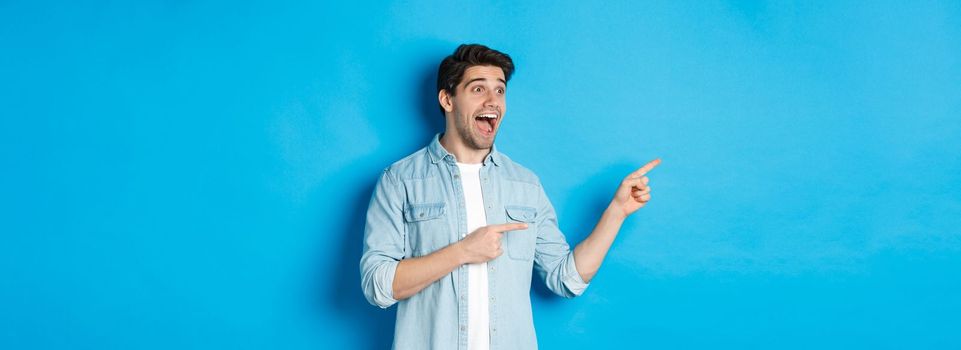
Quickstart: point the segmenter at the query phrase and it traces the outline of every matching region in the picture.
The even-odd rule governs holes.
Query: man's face
[[[460,83],[456,87],[456,96],[448,96],[449,103],[444,105],[442,97],[442,105],[452,120],[448,120],[448,132],[453,134],[469,148],[477,150],[491,149],[503,116],[506,111],[506,83],[502,69],[495,66],[472,66],[466,70]]]

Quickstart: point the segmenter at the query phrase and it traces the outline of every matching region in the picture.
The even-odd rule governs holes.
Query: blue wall
[[[379,170],[423,145],[443,127],[432,86],[437,62],[462,42],[481,42],[511,54],[517,64],[498,147],[540,175],[572,244],[588,233],[621,177],[647,160],[662,156],[663,164],[651,174],[655,199],[626,223],[603,268],[583,297],[565,301],[537,286],[532,292],[538,334],[542,348],[895,348],[961,348],[961,140],[961,4],[957,2],[746,2],[714,1],[588,4],[584,1],[432,3],[385,2],[373,5],[212,1],[74,3],[0,0],[0,349],[253,349],[386,348],[392,339],[394,312],[367,305],[360,290],[358,268],[364,211]]]

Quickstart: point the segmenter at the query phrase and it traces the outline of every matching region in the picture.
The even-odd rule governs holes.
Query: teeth
[[[496,114],[483,114],[478,116],[478,117],[484,118],[495,119],[497,117]]]

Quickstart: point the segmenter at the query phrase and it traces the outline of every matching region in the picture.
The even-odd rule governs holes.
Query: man
[[[651,194],[645,174],[661,162],[658,158],[625,177],[592,233],[571,251],[557,224],[555,212],[536,176],[494,148],[494,140],[506,112],[506,85],[515,67],[509,56],[481,45],[462,45],[440,63],[438,78],[438,100],[446,121],[446,129],[426,147],[389,166],[379,178],[369,206],[360,266],[362,287],[369,302],[382,308],[398,303],[394,349],[533,349],[537,347],[529,296],[532,271],[536,271],[552,292],[570,298],[582,294],[601,264],[624,219],[647,203]]]

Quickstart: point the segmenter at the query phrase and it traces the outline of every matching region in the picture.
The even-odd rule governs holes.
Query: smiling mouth
[[[474,123],[477,128],[483,136],[487,136],[488,137],[492,136],[495,128],[499,119],[498,115],[494,113],[483,113],[476,116]]]

